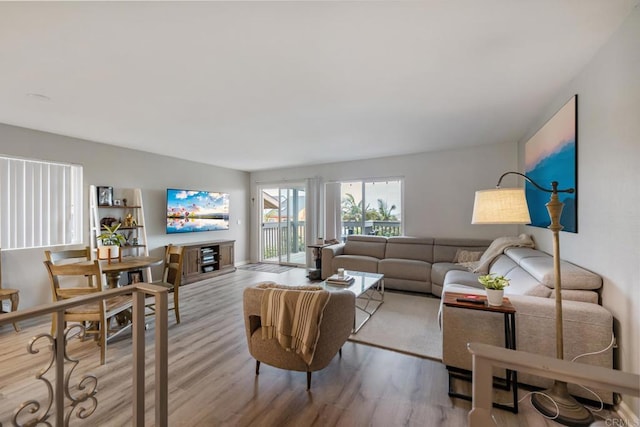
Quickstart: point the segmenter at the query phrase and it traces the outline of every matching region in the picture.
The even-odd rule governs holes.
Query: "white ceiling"
[[[373,1],[349,2],[88,2],[0,3],[0,122],[247,171],[413,153],[448,148],[517,141],[537,119],[562,86],[575,76],[625,19],[639,0],[429,0],[420,2]],[[28,94],[45,95],[49,100]]]

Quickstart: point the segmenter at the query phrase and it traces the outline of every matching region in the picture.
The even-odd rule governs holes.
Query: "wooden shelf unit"
[[[118,230],[118,234],[122,234],[129,238],[127,243],[120,248],[123,257],[130,256],[148,256],[147,240],[146,231],[144,227],[144,212],[141,189],[135,188],[117,188],[113,189],[114,200],[116,199],[121,200],[121,204],[115,205],[101,205],[98,203],[97,186],[90,184],[89,189],[90,221],[90,245],[95,254],[98,244],[97,237],[102,231],[102,220],[106,218],[112,218],[114,222],[122,224]],[[130,213],[136,225],[125,226],[123,223],[125,217]],[[145,281],[152,281],[151,269],[147,267]],[[125,197],[129,203],[126,206],[123,202]]]
[[[181,244],[184,248],[183,276],[182,283],[186,284],[202,280],[235,271],[234,260],[234,240],[215,240],[202,242]]]

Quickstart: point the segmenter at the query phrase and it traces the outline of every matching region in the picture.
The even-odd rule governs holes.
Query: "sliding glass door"
[[[260,234],[261,262],[269,262],[290,265],[302,266],[306,265],[305,224],[305,188],[304,184],[293,185],[289,183],[285,186],[267,186],[260,188],[261,200],[261,230]]]

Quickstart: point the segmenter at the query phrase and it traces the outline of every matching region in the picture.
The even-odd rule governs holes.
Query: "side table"
[[[321,266],[322,254],[322,248],[326,247],[332,244],[311,244],[306,247],[313,250],[315,269],[309,271],[308,276],[309,280],[321,280],[321,272],[322,264]]]
[[[516,310],[510,302],[508,298],[503,298],[503,302],[502,306],[491,306],[487,304],[487,299],[485,295],[471,295],[460,293],[448,292],[444,294],[444,305],[451,307],[500,313],[504,315],[504,326],[505,348],[516,350],[516,331],[515,318]],[[512,392],[513,400],[513,406],[510,406],[498,403],[493,403],[494,407],[510,411],[514,413],[518,413],[518,392],[517,372],[506,369],[506,379],[501,383],[499,378],[494,378],[494,387]],[[458,393],[453,391],[451,378],[461,379],[467,381],[471,381],[471,372],[463,369],[447,366],[449,377],[449,396],[466,400],[471,401],[471,396]],[[468,302],[458,300],[461,298],[471,298],[481,303]]]

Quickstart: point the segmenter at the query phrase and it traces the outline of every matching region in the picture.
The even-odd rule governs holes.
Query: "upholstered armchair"
[[[302,357],[295,352],[285,350],[276,339],[263,339],[262,335],[261,314],[261,301],[264,290],[259,288],[248,288],[244,290],[243,299],[245,326],[249,352],[256,360],[256,375],[259,375],[260,362],[279,368],[307,373],[307,390],[310,390],[311,373],[322,369],[327,366],[336,354],[341,351],[342,346],[351,334],[354,325],[355,307],[355,297],[352,292],[344,290],[332,291],[329,300],[324,309],[314,356],[310,364],[305,363]]]

